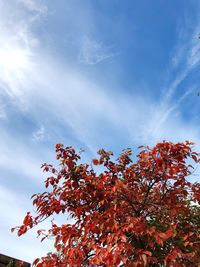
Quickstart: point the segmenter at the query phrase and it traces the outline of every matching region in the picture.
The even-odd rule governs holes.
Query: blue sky
[[[89,160],[99,148],[105,148],[118,153],[127,146],[134,149],[139,145],[153,145],[162,140],[178,141],[191,140],[196,141],[196,149],[200,149],[200,132],[199,128],[200,116],[200,98],[196,95],[200,88],[200,42],[198,38],[200,31],[200,1],[162,0],[129,0],[125,1],[89,0],[48,1],[32,0],[0,0],[0,145],[1,149],[0,160],[1,173],[0,178],[0,233],[1,237],[0,252],[30,261],[36,257],[44,255],[50,248],[48,244],[42,244],[36,239],[34,230],[20,239],[9,232],[10,228],[21,223],[23,216],[27,210],[33,210],[30,199],[32,194],[43,190],[44,176],[39,168],[43,162],[55,162],[54,148],[56,143],[61,143],[85,150],[84,159]]]

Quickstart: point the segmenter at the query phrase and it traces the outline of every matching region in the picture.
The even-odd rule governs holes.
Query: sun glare
[[[0,66],[8,71],[17,71],[21,70],[22,71],[28,68],[29,62],[29,58],[25,50],[18,48],[9,48],[5,49],[0,49]]]

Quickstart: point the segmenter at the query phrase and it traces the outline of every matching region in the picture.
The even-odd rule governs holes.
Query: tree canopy
[[[44,220],[51,219],[54,214],[70,214],[74,220],[73,224],[66,221],[59,225],[52,221],[50,229],[39,230],[38,234],[42,240],[52,237],[48,242],[54,242],[55,250],[43,257],[34,261],[34,267],[95,266],[199,266],[200,260],[200,183],[196,182],[189,182],[188,177],[193,175],[195,165],[199,163],[199,154],[193,151],[193,143],[187,141],[183,143],[173,143],[164,141],[152,148],[146,147],[139,147],[140,151],[134,164],[131,159],[132,149],[125,149],[117,160],[113,160],[113,153],[102,149],[98,153],[98,157],[89,163],[81,163],[81,153],[77,153],[72,147],[65,147],[61,144],[56,145],[56,156],[59,163],[58,168],[48,164],[42,164],[43,170],[49,174],[45,182],[46,191],[32,196],[37,213],[34,217],[29,211],[25,217],[22,225],[14,228],[20,236]]]

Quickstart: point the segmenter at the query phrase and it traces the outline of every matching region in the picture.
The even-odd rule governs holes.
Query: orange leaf
[[[93,159],[92,161],[94,165],[98,165],[99,164],[99,160],[97,159]]]

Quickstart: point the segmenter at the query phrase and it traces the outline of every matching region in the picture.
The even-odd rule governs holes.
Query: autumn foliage
[[[38,213],[34,216],[29,213],[24,217],[23,225],[15,228],[20,236],[42,221],[60,213],[69,214],[74,218],[74,223],[69,223],[66,219],[61,226],[52,221],[51,229],[39,230],[38,234],[42,240],[53,237],[55,252],[34,261],[34,266],[40,267],[95,266],[200,266],[200,184],[188,182],[188,177],[192,177],[195,167],[199,162],[199,155],[192,148],[193,144],[187,141],[183,143],[162,142],[152,148],[146,147],[140,147],[141,150],[137,156],[136,164],[131,161],[131,149],[124,150],[117,160],[113,161],[113,154],[102,149],[98,153],[98,158],[87,164],[80,163],[80,154],[71,147],[65,147],[59,143],[56,147],[57,160],[60,162],[58,170],[49,164],[44,164],[41,168],[50,175],[45,182],[46,191],[33,196],[33,203]]]

